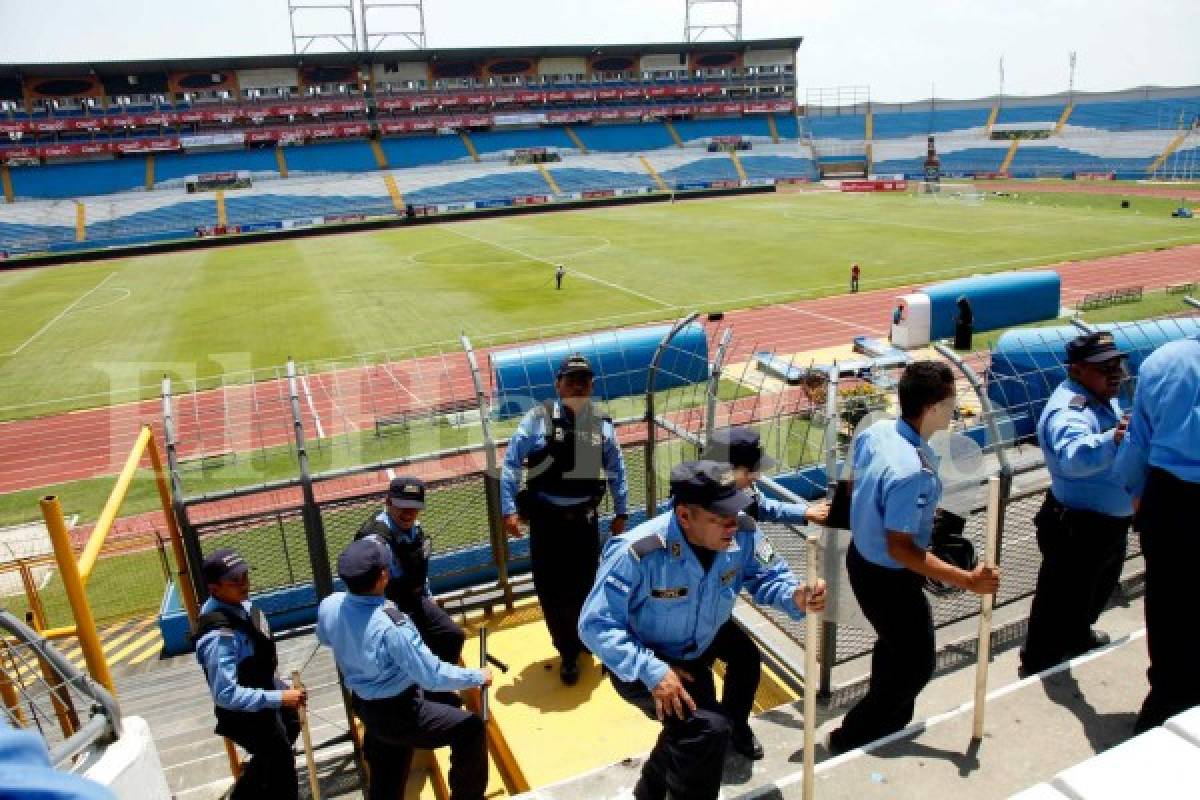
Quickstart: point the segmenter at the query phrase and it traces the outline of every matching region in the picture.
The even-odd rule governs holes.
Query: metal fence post
[[[710,369],[710,376],[706,391],[706,410],[704,424],[704,433],[703,442],[707,444],[716,424],[716,410],[719,397],[719,388],[723,365],[729,344],[732,338],[732,328],[726,328],[723,333]]]
[[[647,519],[654,516],[657,508],[656,493],[655,451],[656,429],[655,398],[654,400],[656,378],[663,354],[672,339],[698,316],[698,312],[693,312],[687,316],[678,320],[659,342],[647,371],[647,379],[645,401],[645,419],[647,439],[645,447],[645,476],[646,510]]]
[[[333,580],[322,517],[316,501],[309,466],[297,387],[295,362],[289,357],[287,364],[288,387],[303,500],[302,512],[314,583],[318,601],[333,592]]]
[[[825,462],[827,495],[831,500],[837,481],[838,440],[840,423],[838,411],[838,387],[840,372],[836,363],[829,368],[826,386],[825,411],[826,416],[824,437],[825,445]],[[820,668],[819,696],[824,699],[831,696],[832,686],[832,670],[836,660],[837,638],[837,625],[826,615],[821,616]],[[837,568],[830,558],[824,559],[826,571]]]
[[[490,543],[497,571],[497,581],[504,594],[506,606],[511,610],[513,603],[512,591],[508,573],[509,550],[507,536],[504,530],[500,501],[500,474],[497,456],[497,448],[491,431],[490,412],[476,356],[469,338],[463,333],[460,340],[469,365],[476,397],[476,404],[479,412],[485,464],[484,486],[488,517]]]
[[[183,501],[184,497],[182,481],[179,465],[172,399],[172,384],[169,376],[164,375],[162,382],[162,412],[167,463],[172,492],[172,504],[180,532],[186,557],[185,559],[193,589],[193,593],[199,603],[203,603],[207,598],[207,586],[201,575],[203,555],[197,534],[189,519],[187,508]]]

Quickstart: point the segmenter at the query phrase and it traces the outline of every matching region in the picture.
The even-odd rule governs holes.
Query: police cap
[[[1066,346],[1066,360],[1067,364],[1090,363],[1100,363],[1127,355],[1116,346],[1113,335],[1108,332],[1098,332],[1082,335],[1071,340]]]
[[[206,583],[213,584],[229,580],[236,580],[248,572],[249,566],[243,557],[232,549],[223,548],[214,551],[204,558],[201,571]]]
[[[670,477],[670,492],[676,503],[697,505],[709,511],[726,516],[733,516],[751,504],[752,499],[748,493],[738,490],[731,467],[725,463],[709,460],[701,460],[681,463],[672,469]]]
[[[594,376],[594,372],[587,358],[579,353],[577,353],[565,359],[560,365],[555,376],[560,379],[573,375],[585,375],[590,378]]]
[[[715,430],[710,437],[707,445],[704,450],[704,456],[711,460],[728,462],[735,467],[743,467],[753,471],[760,471],[772,467],[776,462],[764,453],[758,431],[744,427],[732,427]]]
[[[339,555],[337,565],[338,576],[344,581],[352,581],[365,577],[379,568],[386,568],[390,562],[390,556],[386,545],[373,536],[369,536],[354,541]]]
[[[390,483],[388,493],[388,503],[394,507],[404,509],[425,509],[425,485],[420,479],[409,476],[395,477]]]

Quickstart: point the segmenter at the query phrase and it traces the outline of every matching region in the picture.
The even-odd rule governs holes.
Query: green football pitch
[[[1134,198],[1134,208],[1121,210],[1118,196],[1054,195],[990,196],[980,205],[896,195],[802,193],[744,196],[700,201],[607,207],[562,213],[470,220],[44,268],[0,271],[0,420],[129,400],[140,386],[153,387],[165,372],[184,380],[282,364],[289,355],[301,361],[386,351],[431,351],[453,348],[459,332],[490,342],[528,339],[547,329],[563,332],[669,318],[685,310],[721,310],[844,292],[852,260],[862,264],[864,290],[1200,241],[1200,226],[1169,218],[1174,201]],[[558,262],[568,269],[562,292],[554,290],[553,274]]]

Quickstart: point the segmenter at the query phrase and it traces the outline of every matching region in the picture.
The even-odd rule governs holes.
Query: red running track
[[[152,424],[161,442],[161,402],[147,401],[0,424],[0,494],[118,472],[142,424]],[[457,355],[417,358],[387,364],[349,367],[302,376],[298,383],[303,422],[308,436],[331,436],[372,428],[379,415],[452,406],[474,396],[466,359]],[[728,312],[725,322],[735,331],[735,345],[728,362],[744,361],[757,346],[779,352],[795,352],[843,344],[856,334],[886,335],[891,306],[903,287]],[[177,397],[175,412],[181,458],[285,445],[293,439],[287,381],[274,380]],[[1171,249],[1055,265],[1063,279],[1063,301],[1068,304],[1091,291],[1139,284],[1150,288],[1200,279],[1200,244]],[[487,350],[478,354],[480,365],[486,370]]]

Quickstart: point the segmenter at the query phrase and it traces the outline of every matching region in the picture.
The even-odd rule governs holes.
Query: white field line
[[[3,355],[10,357],[18,354],[73,309],[88,296],[100,288],[117,273],[113,272],[108,275],[97,284],[79,297],[50,320],[31,336],[15,349]]]
[[[509,251],[525,258],[552,266],[557,266],[557,262],[537,256],[510,246],[498,243],[467,233],[460,229],[462,225],[444,225],[444,230],[495,248]],[[604,280],[572,267],[570,274],[577,275],[591,281],[654,303],[665,308],[675,308],[674,304],[668,303],[644,293]]]
[[[312,396],[306,375],[301,375],[300,381],[305,397],[306,401],[314,420],[317,436],[320,439],[325,438],[321,420],[313,402]]]

